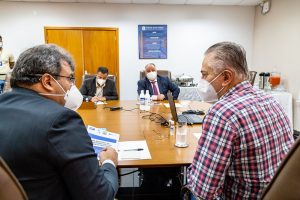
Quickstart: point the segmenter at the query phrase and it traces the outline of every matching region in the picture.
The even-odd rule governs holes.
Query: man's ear
[[[230,70],[224,70],[223,75],[224,82],[222,84],[223,87],[230,84],[234,79],[234,72]]]
[[[51,75],[46,73],[47,74],[43,74],[41,78],[40,77],[42,87],[46,90],[51,91],[53,91],[54,90],[53,85],[53,79]]]

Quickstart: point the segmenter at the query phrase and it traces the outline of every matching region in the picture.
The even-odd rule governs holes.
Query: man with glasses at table
[[[39,45],[24,51],[19,57],[12,73],[11,82],[13,91],[0,95],[0,111],[5,117],[1,118],[0,135],[0,155],[7,163],[21,183],[30,199],[50,199],[84,199],[88,200],[99,199],[113,199],[118,189],[118,177],[116,169],[117,161],[117,152],[111,148],[104,149],[100,154],[98,162],[92,143],[81,117],[74,111],[81,105],[83,97],[75,85],[73,60],[65,50],[55,45]]]

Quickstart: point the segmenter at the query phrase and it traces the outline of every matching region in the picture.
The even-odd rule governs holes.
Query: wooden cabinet
[[[97,68],[100,66],[104,66],[108,68],[110,74],[115,75],[117,88],[119,93],[119,61],[118,38],[118,28],[109,28],[77,27],[44,27],[45,37],[45,43],[53,43],[58,45],[66,49],[73,57],[75,64],[75,71],[76,83],[77,87],[80,87],[82,83],[82,78],[85,71],[91,74],[96,74]]]

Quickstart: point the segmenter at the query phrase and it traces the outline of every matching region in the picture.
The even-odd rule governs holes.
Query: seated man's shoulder
[[[106,83],[113,84],[115,84],[115,81],[111,79],[106,79]]]
[[[169,84],[171,82],[169,78],[165,76],[159,76],[159,81],[162,83]]]
[[[145,82],[147,81],[145,77],[139,80],[138,81],[139,84],[147,83]]]
[[[233,115],[239,112],[244,108],[243,103],[244,102],[242,98],[237,97],[237,96],[235,97],[231,96],[233,97],[229,97],[222,99],[221,99],[214,104],[211,108],[210,110],[214,113],[217,114],[224,116],[227,115]]]

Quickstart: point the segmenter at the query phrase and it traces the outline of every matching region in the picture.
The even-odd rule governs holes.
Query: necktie
[[[155,82],[151,82],[153,89],[153,95],[158,95],[158,92]]]

